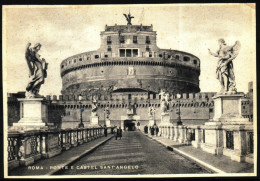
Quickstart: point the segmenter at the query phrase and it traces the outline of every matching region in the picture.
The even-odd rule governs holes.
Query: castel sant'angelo
[[[158,125],[161,120],[161,111],[160,106],[161,100],[160,91],[168,92],[169,104],[168,111],[172,122],[176,122],[178,116],[177,111],[180,103],[181,120],[186,124],[201,124],[214,116],[214,104],[212,98],[215,94],[214,92],[208,92],[200,93],[199,81],[200,71],[200,59],[194,55],[189,53],[172,49],[161,49],[157,46],[156,39],[156,32],[153,28],[153,25],[148,26],[140,25],[132,25],[131,20],[131,15],[125,15],[128,21],[127,25],[121,25],[105,26],[105,30],[100,33],[101,45],[99,49],[71,56],[61,62],[60,67],[60,73],[62,80],[62,95],[58,96],[47,96],[48,106],[48,121],[55,124],[58,128],[73,128],[77,127],[82,119],[85,127],[89,126],[91,121],[91,112],[93,108],[93,99],[96,106],[96,115],[98,118],[98,124],[103,126],[105,124],[120,126],[124,129],[127,127],[132,130],[139,123],[141,130],[144,126],[149,124],[149,110],[151,107],[155,110],[154,119]],[[14,114],[9,116],[9,123],[18,121]],[[248,108],[244,106],[243,114],[248,115]],[[12,104],[14,109],[18,108],[20,103]],[[177,94],[181,94],[181,98],[177,99]],[[248,101],[245,101],[244,105],[248,105]],[[10,97],[9,103],[13,101]],[[19,118],[19,108],[17,115]]]

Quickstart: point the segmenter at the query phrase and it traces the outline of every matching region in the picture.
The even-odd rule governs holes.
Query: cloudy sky
[[[79,6],[5,6],[3,13],[3,31],[4,35],[3,39],[4,55],[3,59],[4,65],[3,70],[6,91],[13,92],[24,91],[28,81],[28,70],[25,59],[25,47],[28,42],[34,44],[38,42],[42,43],[42,48],[39,53],[49,63],[48,76],[44,84],[41,89],[40,94],[47,95],[59,95],[62,87],[60,75],[60,64],[62,60],[75,54],[98,49],[100,44],[100,31],[104,30],[105,25],[126,25],[126,20],[122,13],[128,13],[129,9],[135,18],[132,21],[133,24],[153,25],[155,31],[157,31],[157,44],[160,48],[173,49],[189,52],[200,58],[201,62],[200,87],[202,92],[217,91],[220,89],[219,83],[215,75],[215,71],[217,64],[217,59],[208,54],[208,47],[214,52],[218,49],[217,39],[224,38],[228,45],[233,45],[237,39],[241,42],[241,48],[238,57],[233,61],[234,65],[237,87],[238,91],[247,92],[247,88],[248,82],[254,80],[256,56],[255,49],[255,10],[253,4],[242,4],[172,5],[167,5],[113,5]]]

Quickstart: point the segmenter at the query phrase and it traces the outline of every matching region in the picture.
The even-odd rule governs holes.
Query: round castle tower
[[[199,84],[200,66],[200,62],[199,58],[189,53],[176,50],[166,49],[160,49],[156,43],[156,31],[153,31],[153,26],[133,25],[115,25],[113,26],[105,26],[105,31],[101,31],[101,47],[97,50],[74,55],[62,61],[61,65],[62,91],[62,95],[84,95],[91,96],[95,95],[99,97],[102,95],[109,96],[113,93],[122,92],[140,92],[157,93],[162,89],[170,94],[181,93],[196,93],[200,91]]]

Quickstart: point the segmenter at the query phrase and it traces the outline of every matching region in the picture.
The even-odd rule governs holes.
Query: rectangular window
[[[120,36],[120,43],[125,43],[125,37],[124,36]]]
[[[150,37],[148,36],[146,36],[146,44],[150,44]]]
[[[126,57],[131,57],[131,49],[126,49]]]
[[[188,57],[184,57],[184,59],[182,60],[186,61],[190,61],[190,58]]]
[[[108,46],[107,51],[112,51],[112,50],[111,46]]]
[[[152,52],[149,52],[149,57],[152,57]]]
[[[125,57],[125,49],[120,49],[120,57]]]
[[[176,57],[176,60],[178,60],[180,59],[179,55],[176,55],[175,59]]]
[[[234,148],[234,144],[233,131],[226,131],[226,148],[231,149],[233,150]]]
[[[133,36],[133,43],[137,43],[137,36]]]
[[[138,55],[138,49],[133,49],[133,57],[137,57]]]
[[[197,60],[193,60],[195,65],[197,64]]]
[[[150,49],[148,45],[146,47],[146,51],[150,51]]]
[[[111,44],[112,40],[111,42],[111,36],[107,36],[107,44]]]
[[[248,153],[250,154],[254,153],[254,145],[253,132],[248,132],[248,141],[247,139],[248,143]]]

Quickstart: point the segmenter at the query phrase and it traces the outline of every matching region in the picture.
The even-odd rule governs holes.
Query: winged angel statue
[[[233,62],[232,62],[237,56],[239,52],[241,45],[239,41],[236,41],[234,45],[232,46],[227,46],[224,39],[219,39],[218,41],[219,45],[219,49],[216,53],[212,53],[209,48],[209,54],[215,57],[219,57],[218,64],[216,71],[216,76],[217,78],[220,82],[222,88],[221,89],[220,93],[224,93],[225,94],[227,93],[232,94],[236,93],[237,90],[236,89],[235,77],[233,67]]]
[[[28,43],[26,47],[26,51],[25,56],[29,70],[29,82],[26,88],[26,98],[43,98],[44,96],[39,95],[39,91],[42,84],[44,84],[44,78],[48,77],[47,76],[47,68],[48,64],[46,62],[44,58],[41,59],[39,54],[38,53],[41,47],[41,44],[39,43],[35,44],[35,46],[30,48],[31,44],[32,43]]]
[[[135,17],[131,16],[130,12],[128,15],[124,14],[123,14],[125,17],[128,23],[126,24],[128,25],[132,25],[131,20],[131,19]]]

